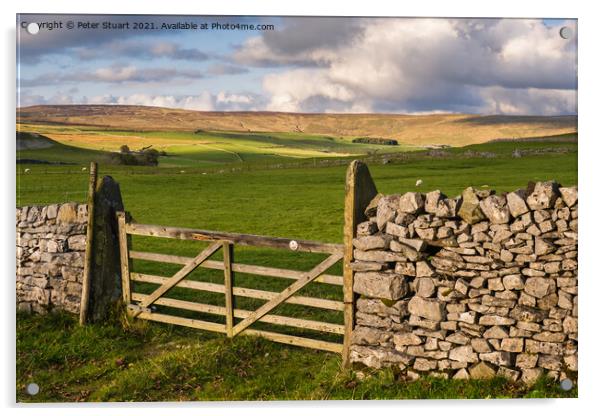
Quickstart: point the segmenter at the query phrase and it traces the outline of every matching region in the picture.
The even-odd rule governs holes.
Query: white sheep
[[[422,185],[423,182],[422,179],[418,179],[416,182],[415,186],[417,187],[421,185]]]
[[[29,167],[28,169],[27,167],[24,171],[24,173],[29,173],[30,171]]]
[[[80,170],[85,171],[88,169],[85,167],[84,167]]]

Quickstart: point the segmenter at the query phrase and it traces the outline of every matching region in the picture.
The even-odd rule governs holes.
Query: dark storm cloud
[[[355,38],[363,33],[363,28],[360,19],[356,18],[320,17],[312,17],[310,18],[287,18],[286,25],[281,30],[264,32],[263,39],[267,46],[279,55],[284,54],[294,55],[303,52],[319,48],[326,48],[337,47],[350,44]]]
[[[327,64],[312,53],[318,50],[331,49],[350,45],[356,38],[361,36],[363,32],[362,18],[332,17],[288,17],[283,19],[283,24],[274,31],[263,32],[260,39],[262,50],[255,50],[249,43],[236,46],[233,56],[234,61],[243,64],[268,67],[274,66],[293,65],[303,67],[313,67]]]

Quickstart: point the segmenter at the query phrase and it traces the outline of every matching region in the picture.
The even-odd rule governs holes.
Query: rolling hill
[[[254,132],[269,132],[332,136],[342,138],[369,137],[395,139],[401,144],[417,146],[442,145],[460,146],[479,143],[502,138],[509,139],[576,133],[577,129],[577,116],[484,116],[464,114],[405,115],[399,114],[314,114],[267,112],[212,112],[141,106],[95,105],[51,105],[18,108],[17,113],[17,124],[63,125],[134,131],[229,132],[249,133]]]
[[[18,131],[16,135],[16,147],[17,151],[25,150],[40,149],[50,148],[57,143],[45,136],[38,134],[34,133],[22,132]]]

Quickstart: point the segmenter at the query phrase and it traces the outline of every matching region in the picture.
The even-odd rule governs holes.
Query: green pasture
[[[161,167],[199,167],[225,163],[282,162],[299,159],[316,158],[330,158],[377,153],[413,151],[421,148],[401,144],[396,146],[356,144],[351,142],[353,138],[294,133],[183,132],[177,131],[131,131],[100,129],[93,129],[89,127],[73,127],[45,125],[20,125],[21,131],[30,131],[43,135],[48,134],[61,142],[48,149],[21,150],[17,152],[17,158],[43,160],[53,162],[64,162],[70,159],[78,162],[96,160],[100,157],[108,163],[108,156],[96,152],[117,152],[122,144],[126,144],[133,150],[149,146],[168,154],[160,159]]]
[[[345,167],[255,170],[206,174],[200,169],[187,170],[184,174],[178,169],[110,166],[100,165],[100,175],[111,175],[120,184],[125,206],[136,222],[154,224],[295,238],[342,243],[343,207]],[[577,178],[576,143],[550,143],[547,148],[568,148],[569,153],[554,153],[515,158],[510,155],[518,147],[524,150],[537,149],[537,144],[530,143],[502,143],[472,146],[449,151],[450,155],[442,158],[424,157],[397,163],[371,165],[370,170],[381,193],[401,193],[416,189],[417,178],[423,180],[420,190],[440,189],[451,197],[459,194],[466,186],[485,187],[503,192],[526,186],[528,181],[554,179],[566,185],[576,184]],[[48,203],[73,199],[84,200],[88,173],[77,166],[18,165],[18,205]],[[236,247],[236,261],[259,265],[308,270],[325,256]],[[133,237],[133,250],[193,256],[206,246],[202,243],[155,238]],[[279,291],[291,282],[285,280],[237,274],[237,284],[245,287]],[[168,276],[178,271],[178,265],[135,260],[133,270],[144,273]],[[175,288],[171,295],[178,298],[216,304],[224,301],[222,295]],[[340,288],[315,282],[300,293],[340,299]],[[223,278],[220,272],[202,269],[192,273],[192,279],[220,282]],[[311,309],[312,317],[340,323],[340,313]],[[302,307],[284,304],[276,311],[295,316],[304,311]],[[263,301],[241,298],[236,300],[241,307],[255,309]],[[479,152],[496,152],[496,157],[465,157],[466,151]],[[153,285],[137,284],[135,289],[146,293]],[[335,266],[331,272],[341,272]],[[203,319],[218,319],[204,315]],[[219,259],[221,254],[217,253],[214,258]]]
[[[243,338],[228,340],[222,335],[152,323],[126,323],[78,328],[69,317],[28,318],[20,316],[18,321],[17,370],[19,400],[36,400],[23,394],[20,386],[41,378],[50,388],[42,391],[44,400],[188,400],[208,400],[455,397],[527,397],[562,396],[556,385],[543,381],[530,389],[501,381],[461,383],[431,379],[417,383],[404,383],[392,372],[378,372],[362,382],[352,372],[339,370],[340,359],[337,355]],[[315,240],[340,243],[342,238],[345,166],[290,168],[244,162],[222,164],[211,170],[191,159],[191,166],[184,170],[161,163],[159,167],[126,167],[99,163],[100,175],[111,175],[120,185],[125,206],[136,222],[154,224]],[[566,186],[577,184],[577,143],[568,136],[567,141],[541,142],[488,143],[430,153],[423,151],[372,158],[369,167],[379,191],[386,194],[439,189],[450,196],[458,195],[467,185],[503,192],[525,187],[529,181],[554,179]],[[84,201],[88,173],[83,169],[95,150],[80,150],[63,156],[74,165],[17,164],[17,205],[44,204],[71,200]],[[236,247],[235,262],[308,271],[325,257],[320,255]],[[193,256],[205,247],[204,243],[143,237],[133,237],[133,250]],[[341,313],[293,305],[281,305],[274,313],[296,317],[342,323]],[[290,280],[235,274],[236,286],[278,291],[290,284]],[[223,295],[176,288],[167,296],[223,306]],[[174,274],[180,266],[146,261],[134,261],[134,271],[165,276]],[[313,282],[299,294],[341,300],[341,287]],[[258,323],[252,327],[340,342],[341,337]],[[192,274],[191,279],[222,283],[222,272],[199,269]],[[159,308],[167,313],[221,322],[222,317]],[[236,296],[236,307],[253,310],[264,302]],[[31,327],[41,331],[41,345],[49,347],[29,350]],[[106,346],[78,358],[77,351],[96,342]],[[52,148],[26,151],[32,160],[47,157]],[[148,293],[156,286],[148,284],[135,284],[134,291]],[[329,273],[341,273],[339,265]],[[415,184],[418,178],[423,182],[418,189]],[[232,172],[232,166],[243,170]]]

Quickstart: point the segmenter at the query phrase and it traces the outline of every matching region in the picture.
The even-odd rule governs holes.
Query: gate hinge
[[[153,312],[151,308],[144,308],[138,305],[134,304],[129,304],[128,306],[127,304],[127,309],[138,314],[144,312],[148,313],[152,313]]]

